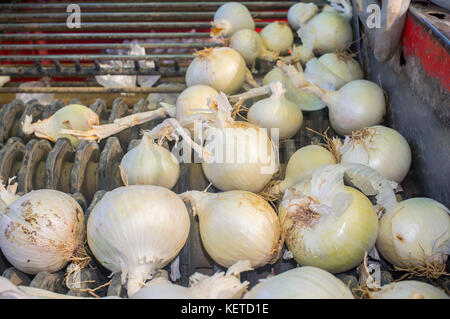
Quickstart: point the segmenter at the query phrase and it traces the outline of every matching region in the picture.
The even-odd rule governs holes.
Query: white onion
[[[306,266],[292,269],[275,276],[262,280],[247,293],[244,297],[246,299],[354,299],[350,289],[340,280],[328,272],[316,267]]]
[[[155,185],[165,187],[169,189],[173,188],[176,184],[180,175],[180,166],[176,157],[169,151],[165,148],[153,142],[153,140],[149,135],[144,133],[142,138],[138,145],[126,153],[122,159],[120,164],[125,174],[123,177],[125,185]]]
[[[233,191],[217,193],[211,193],[196,191],[190,191],[182,194],[183,198],[190,201],[195,214],[199,216],[199,223],[200,233],[203,245],[209,256],[217,263],[225,267],[229,267],[239,261],[248,260],[252,268],[256,268],[276,262],[280,255],[282,244],[280,240],[280,226],[275,211],[263,198],[250,192],[242,191]]]
[[[268,98],[259,101],[252,105],[249,110],[247,116],[250,122],[264,128],[270,129],[279,128],[279,139],[286,139],[290,138],[296,134],[300,128],[303,122],[303,115],[300,107],[286,98],[285,95],[286,90],[284,90],[281,82],[278,81],[271,84],[272,95]]]
[[[160,277],[151,280],[147,285],[132,296],[132,299],[239,299],[244,294],[249,283],[246,281],[241,283],[238,277],[239,273],[245,271],[253,269],[249,265],[248,261],[245,262],[241,261],[230,267],[226,273],[222,272],[218,272],[211,276],[207,276],[200,273],[195,273],[189,277],[190,283],[189,287],[185,287],[173,284],[166,278]]]
[[[358,163],[366,165],[378,171],[388,180],[401,183],[408,173],[411,163],[411,150],[407,142],[403,136],[395,130],[384,126],[373,126],[353,132],[351,136],[347,136],[343,146],[340,150],[342,163]]]
[[[294,37],[292,32],[290,28],[287,23],[278,21],[267,24],[261,31],[260,34],[264,45],[268,50],[276,52],[280,54],[286,54],[293,45]]]
[[[232,94],[237,92],[242,86],[246,80],[247,72],[246,63],[240,54],[234,49],[227,47],[218,47],[205,49],[196,53],[197,57],[192,61],[187,70],[186,75],[186,83],[188,87],[199,84],[207,85],[218,91],[221,91],[227,94]]]
[[[301,25],[305,23],[311,19],[319,10],[317,6],[313,3],[306,3],[300,2],[290,7],[288,11],[287,18],[289,23],[291,27],[295,30],[299,29]]]
[[[290,187],[302,181],[311,177],[313,171],[321,166],[335,164],[336,160],[332,153],[325,148],[318,145],[307,145],[297,150],[290,158],[286,168],[284,180],[277,184],[272,189],[273,194],[280,194]]]
[[[312,111],[319,110],[325,107],[325,104],[317,97],[311,93],[301,90],[294,85],[290,78],[286,75],[277,67],[268,72],[265,76],[262,81],[263,85],[267,85],[271,83],[279,80],[287,91],[285,97],[296,104],[304,111]]]
[[[450,253],[450,211],[443,205],[432,199],[419,197],[405,200],[397,204],[395,208],[389,210],[381,217],[377,243],[377,248],[381,255],[393,264],[402,268],[413,270],[416,267],[420,273],[420,268],[432,270],[428,275],[434,276],[433,270],[445,269],[446,262]]]
[[[253,30],[255,27],[255,25],[252,17],[246,6],[240,3],[236,2],[229,2],[219,7],[214,16],[213,29],[212,27],[211,36],[213,37],[217,37],[221,36],[226,37],[232,36],[236,31],[244,29],[249,29]]]
[[[90,214],[87,225],[87,236],[90,249],[98,261],[106,268],[115,273],[121,272],[123,285],[127,280],[127,288],[128,296],[131,296],[143,286],[146,280],[152,278],[155,272],[167,265],[170,261],[176,257],[186,242],[189,233],[190,223],[189,215],[183,201],[173,192],[163,187],[148,185],[134,185],[132,186],[120,187],[106,193]]]
[[[364,257],[365,252],[370,252],[374,246],[378,229],[378,218],[372,203],[365,195],[354,188],[345,186],[343,182],[344,172],[353,168],[341,165],[325,165],[314,171],[311,178],[289,189],[285,193],[279,209],[279,216],[282,229],[286,232],[286,244],[297,262],[303,266],[313,266],[321,268],[333,273],[343,272],[353,268],[360,264]],[[355,166],[355,170],[360,169],[361,165]],[[374,171],[366,166],[365,170]]]
[[[258,58],[270,61],[276,60],[277,54],[266,49],[261,38],[260,34],[259,34],[253,30],[244,29],[236,32],[230,39],[229,46],[241,54],[245,61],[247,65],[253,65]]]
[[[418,281],[410,280],[406,280],[404,281],[396,282],[383,286],[380,290],[374,291],[369,294],[371,299],[448,299],[450,298],[444,291],[429,284]]]
[[[84,214],[79,204],[69,195],[59,191],[47,189],[43,189],[30,192],[21,197],[9,202],[4,202],[0,214],[0,247],[7,260],[16,268],[28,274],[36,274],[41,271],[56,272],[63,268],[68,262],[78,258],[88,258],[84,248],[85,233],[84,226]],[[9,193],[0,183],[0,193]],[[5,200],[7,196],[2,196],[0,202]]]

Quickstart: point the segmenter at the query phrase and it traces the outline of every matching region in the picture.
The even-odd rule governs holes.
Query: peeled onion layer
[[[234,94],[241,88],[245,81],[247,76],[247,70],[245,61],[237,51],[228,47],[218,47],[216,48],[208,48],[195,53],[196,56],[189,66],[186,72],[186,85],[189,87],[200,84],[209,86],[218,91],[223,92],[226,94]]]
[[[159,145],[154,143],[152,139],[149,135],[144,133],[143,137],[137,146],[127,152],[122,159],[120,164],[125,174],[123,175],[125,185],[156,185],[171,189],[176,185],[180,175],[180,166],[176,157],[167,149]]]
[[[253,19],[249,11],[246,6],[240,3],[236,2],[230,2],[226,3],[219,7],[214,16],[213,27],[211,31],[211,35],[213,38],[220,37],[230,37],[236,32],[243,29],[248,29],[253,30],[255,26]]]
[[[61,270],[68,262],[77,258],[87,258],[84,246],[85,235],[84,224],[84,214],[78,203],[70,195],[56,190],[44,189],[29,192],[21,197],[17,198],[0,211],[0,247],[7,260],[16,268],[25,273],[33,275],[42,271],[53,272]],[[6,191],[1,185],[0,189],[2,193]],[[2,200],[6,199],[2,195]]]
[[[360,170],[376,174],[379,174],[366,166],[354,164],[354,166],[337,164],[320,167],[313,172],[312,178],[296,185],[286,191],[279,208],[279,217],[282,228],[286,233],[286,244],[297,262],[303,266],[313,266],[321,268],[333,273],[343,272],[358,266],[364,258],[364,254],[371,251],[375,244],[378,230],[378,219],[377,214],[370,200],[362,193],[354,188],[344,185],[344,175],[351,171],[357,172]],[[390,188],[393,196],[395,201],[395,196]],[[363,183],[357,183],[358,187]],[[384,187],[390,186],[384,183]]]
[[[341,157],[341,163],[358,163],[366,165],[378,171],[388,180],[401,183],[408,173],[411,165],[412,155],[411,150],[405,138],[394,129],[379,125],[358,130],[353,132],[351,136],[347,136],[343,145],[340,149]]]
[[[241,260],[248,260],[252,269],[276,262],[280,255],[283,242],[280,238],[281,234],[279,221],[273,208],[262,198],[254,193],[243,191],[232,191],[217,193],[209,193],[197,191],[189,191],[181,195],[183,199],[188,200],[192,205],[194,212],[199,218],[200,233],[203,246],[210,257],[217,263],[225,267],[229,267]]]
[[[87,225],[87,235],[89,247],[97,260],[106,268],[115,273],[121,272],[123,285],[126,281],[128,296],[132,296],[142,287],[147,279],[151,279],[154,274],[176,257],[186,242],[189,233],[190,221],[187,209],[183,202],[174,192],[162,187],[150,185],[131,185],[133,186],[120,187],[106,193],[90,214]]]
[[[354,299],[350,289],[340,280],[328,272],[317,267],[305,266],[292,269],[271,277],[262,280],[249,291],[244,297],[246,299]]]
[[[292,46],[294,41],[294,36],[290,28],[286,22],[275,21],[270,23],[263,28],[260,33],[261,38],[265,48],[269,50],[277,53],[281,55],[287,53]]]
[[[450,211],[442,204],[432,199],[419,197],[405,200],[398,203],[396,207],[386,212],[380,219],[378,237],[376,245],[379,252],[386,260],[399,267],[412,272],[423,273],[430,277],[437,277],[441,275],[445,272],[446,262],[450,253]]]
[[[411,280],[406,280],[402,281],[396,282],[383,286],[380,290],[371,292],[369,297],[372,299],[450,299],[450,298],[444,291],[429,284],[423,282]]]

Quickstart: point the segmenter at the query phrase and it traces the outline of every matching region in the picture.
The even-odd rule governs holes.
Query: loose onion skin
[[[295,30],[299,29],[301,25],[305,23],[311,19],[318,11],[318,6],[313,3],[305,3],[302,2],[292,5],[289,10],[287,15],[288,21],[291,27]]]
[[[257,268],[269,264],[273,264],[279,257],[282,244],[280,240],[280,226],[275,211],[266,201],[259,196],[250,192],[242,191],[233,191],[217,193],[210,193],[195,191],[191,191],[181,194],[183,198],[190,201],[194,209],[194,213],[199,216],[200,233],[203,245],[209,256],[216,262],[227,268],[241,260],[248,260],[252,268]]]
[[[275,276],[265,279],[252,288],[244,297],[246,299],[354,299],[350,289],[340,280],[328,272],[316,267],[306,266],[292,269]]]
[[[89,217],[87,225],[87,236],[90,249],[98,261],[106,268],[115,273],[122,272],[122,283],[127,282],[128,296],[131,296],[139,290],[147,279],[151,278],[157,271],[167,265],[179,253],[186,241],[189,233],[190,221],[186,207],[181,199],[174,193],[166,188],[150,185],[131,185],[133,186],[120,187],[108,192],[94,208]]]
[[[192,61],[187,70],[186,75],[186,83],[188,87],[200,84],[207,85],[218,91],[222,91],[226,94],[234,94],[240,89],[246,80],[247,72],[246,63],[240,54],[234,49],[227,47],[218,47],[205,49],[196,53],[197,57]]]
[[[34,275],[41,271],[54,272],[61,270],[65,265],[75,257],[85,257],[84,244],[85,237],[84,222],[84,214],[79,204],[70,195],[55,190],[43,189],[41,190],[31,191],[10,204],[7,208],[0,211],[0,247],[7,260],[16,268],[25,273]]]
[[[450,299],[450,298],[444,291],[429,284],[422,282],[411,280],[403,280],[405,281],[396,282],[383,286],[380,290],[376,291],[370,292],[370,298],[373,299]]]
[[[276,21],[268,24],[262,29],[260,34],[264,45],[268,50],[276,52],[281,55],[286,54],[293,44],[294,37],[292,32],[290,28],[287,24],[288,23]]]
[[[230,3],[223,4],[216,12],[214,16],[213,29],[212,27],[211,36],[214,37],[229,37],[239,30],[246,29],[254,30],[255,25],[252,17],[246,6],[240,3],[236,2],[228,2]]]
[[[411,198],[398,203],[396,209],[383,215],[380,220],[380,225],[377,242],[376,246],[381,255],[394,265],[408,269],[412,269],[416,267],[428,268],[427,265],[437,269],[441,268],[445,269],[445,264],[448,258],[450,237],[450,219],[449,210],[437,201],[427,198]]]

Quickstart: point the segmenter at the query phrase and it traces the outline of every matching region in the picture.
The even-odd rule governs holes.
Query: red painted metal
[[[424,25],[409,14],[406,20],[405,26],[402,37],[402,48],[406,58],[414,56],[420,59],[423,68],[427,73],[431,77],[439,80],[443,88],[450,92],[450,56],[448,50],[442,42]]]

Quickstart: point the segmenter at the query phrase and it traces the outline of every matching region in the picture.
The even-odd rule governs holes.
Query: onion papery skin
[[[294,268],[280,274],[263,280],[255,286],[245,295],[244,299],[354,299],[350,289],[340,280],[330,273],[320,268],[308,266]]]
[[[280,225],[274,210],[263,198],[250,192],[242,191],[233,191],[217,193],[210,193],[191,191],[185,196],[191,203],[199,219],[200,234],[203,246],[210,257],[217,263],[225,267],[229,267],[241,260],[248,260],[252,268],[257,268],[268,264],[272,264],[278,259],[281,247],[280,242]]]
[[[300,2],[290,7],[287,15],[288,21],[290,26],[295,30],[299,29],[301,25],[305,23],[311,19],[318,11],[318,6],[313,3],[306,3]]]
[[[439,265],[445,265],[448,258],[448,247],[450,239],[450,217],[448,209],[438,202],[432,199],[419,197],[405,200],[397,204],[397,208],[391,213],[386,213],[381,217],[379,231],[376,245],[377,249],[382,256],[391,263],[397,266],[405,268],[411,268],[417,266],[425,266],[426,264]]]
[[[229,2],[219,7],[214,16],[213,29],[211,33],[213,37],[214,36],[230,37],[236,32],[243,29],[248,29],[252,30],[256,28],[252,17],[249,11],[246,6],[240,3],[236,2]]]
[[[259,101],[252,105],[247,115],[249,121],[254,124],[270,130],[275,128],[279,129],[279,139],[288,139],[295,135],[301,127],[303,122],[303,115],[300,107],[283,96],[273,96]]]
[[[395,130],[384,126],[379,125],[367,128],[354,132],[351,136],[347,138],[341,150],[341,163],[359,163],[370,167],[376,170],[383,175],[386,179],[400,183],[404,180],[410,169],[412,158],[411,150],[408,143],[404,137]]]
[[[243,190],[256,193],[260,192],[272,178],[277,169],[278,159],[277,153],[267,133],[264,129],[258,127],[253,124],[241,121],[236,121],[231,129],[221,130],[215,131],[219,134],[211,134],[206,137],[206,144],[217,145],[224,145],[223,150],[223,156],[202,162],[203,171],[207,179],[217,188],[223,191],[239,190]],[[231,160],[227,160],[227,149],[233,149],[234,153]],[[257,136],[257,143],[255,143],[254,136]],[[243,160],[239,161],[240,156],[243,156]],[[252,138],[246,138],[247,134]],[[244,154],[238,153],[241,151],[246,153]]]
[[[333,164],[336,164],[336,160],[332,153],[323,147],[316,145],[307,145],[297,150],[290,158],[286,167],[285,178],[278,186],[279,192],[284,192],[288,188],[306,179],[310,179],[314,170],[321,166]]]
[[[335,53],[328,53],[321,56],[318,60],[326,67],[342,79],[347,83],[355,80],[359,80],[364,78],[364,73],[360,65],[354,58],[347,56],[341,56]]]
[[[229,46],[241,54],[245,61],[248,66],[253,66],[258,58],[272,60],[276,58],[277,54],[273,52],[268,51],[264,46],[263,42],[259,34],[253,30],[245,29],[237,31],[231,38],[230,41]]]
[[[333,273],[344,272],[357,266],[362,262],[365,252],[370,252],[374,246],[377,237],[378,227],[378,219],[374,208],[369,199],[360,192],[353,188],[344,186],[344,192],[352,196],[352,202],[345,212],[340,217],[331,217],[325,218],[319,214],[316,221],[311,216],[311,211],[303,211],[300,207],[294,216],[287,214],[287,208],[282,201],[279,210],[279,217],[282,229],[286,231],[286,246],[292,252],[295,259],[300,266],[315,266]],[[308,180],[293,187],[305,195],[310,197],[310,183]]]
[[[126,175],[126,181],[128,185],[155,185],[164,187],[170,189],[176,185],[180,175],[180,166],[176,157],[169,151],[165,148],[154,143],[149,136],[144,135],[139,144],[125,154],[121,161],[121,165]]]
[[[226,94],[235,94],[242,86],[246,79],[246,72],[247,70],[245,61],[237,51],[228,47],[217,47],[203,50],[199,52],[197,57],[190,64],[186,72],[186,83],[188,87],[200,84],[207,85]]]
[[[448,299],[450,298],[444,291],[429,284],[423,282],[411,280],[405,280],[403,281],[395,282],[384,286],[379,290],[370,293],[370,298],[373,299]]]
[[[313,51],[318,54],[332,53],[337,51],[346,49],[350,44],[353,37],[352,28],[349,22],[341,16],[332,12],[326,11],[318,14],[308,21],[304,27],[300,28],[299,33],[303,43],[313,41]],[[306,28],[307,36],[301,34],[302,28]]]
[[[293,45],[294,37],[292,32],[290,28],[287,23],[277,21],[267,24],[261,31],[260,35],[265,48],[269,49],[268,50],[276,52],[280,54],[286,54]]]
[[[74,257],[83,257],[78,253],[84,252],[85,231],[84,226],[84,215],[81,207],[70,195],[55,190],[43,189],[29,192],[12,203],[0,213],[0,247],[7,260],[16,268],[25,273],[33,275],[42,271],[53,272],[59,271]]]
[[[115,273],[122,272],[122,284],[127,280],[127,286],[128,296],[131,296],[139,290],[147,279],[151,278],[156,271],[166,266],[170,261],[176,257],[186,242],[189,233],[190,221],[187,209],[183,202],[174,192],[162,187],[150,185],[134,185],[117,188],[106,193],[90,214],[87,225],[87,235],[89,247],[96,258],[104,267]]]
[[[302,111],[313,111],[323,109],[326,105],[316,96],[309,92],[298,89],[290,79],[278,68],[276,67],[267,73],[263,79],[263,85],[268,85],[268,84],[279,80],[287,91],[285,97],[289,100],[293,102],[300,107]]]

